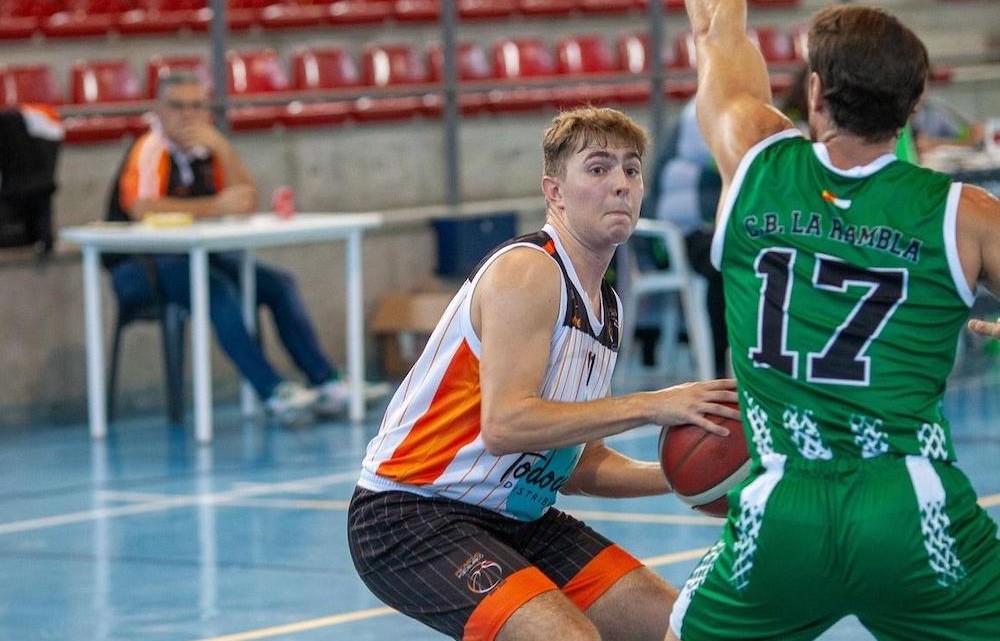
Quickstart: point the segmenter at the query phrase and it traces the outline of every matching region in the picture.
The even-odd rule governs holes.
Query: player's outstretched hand
[[[735,379],[720,379],[709,381],[685,383],[652,393],[657,395],[657,411],[659,415],[655,422],[663,426],[693,424],[720,436],[728,435],[728,429],[714,422],[705,415],[709,414],[739,420],[739,412],[733,408],[738,401]],[[732,406],[723,405],[729,402]]]
[[[984,336],[1000,339],[1000,320],[992,322],[978,319],[973,319],[969,321],[968,326],[971,331]]]

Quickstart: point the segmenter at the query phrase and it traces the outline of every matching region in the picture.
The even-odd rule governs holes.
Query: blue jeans
[[[220,345],[239,371],[251,384],[262,399],[268,398],[283,379],[267,361],[257,339],[251,335],[243,321],[239,283],[240,261],[239,253],[211,254],[209,264],[209,282],[210,318]],[[281,340],[293,361],[313,385],[320,384],[334,375],[335,369],[322,351],[293,277],[286,271],[259,262],[255,265],[257,305],[269,308]],[[182,255],[154,255],[153,259],[161,300],[179,304],[189,309],[190,303],[189,259]],[[140,259],[130,258],[112,268],[112,279],[120,304],[152,302],[156,294],[149,280],[148,271]]]

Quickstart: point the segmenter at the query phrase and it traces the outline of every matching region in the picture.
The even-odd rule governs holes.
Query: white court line
[[[300,622],[230,634],[221,636],[197,639],[191,641],[252,641],[269,638],[284,634],[292,634],[300,632],[319,629],[356,621],[396,614],[396,610],[388,607],[383,607],[306,620]],[[648,558],[642,561],[647,567],[654,567],[672,564],[700,558],[710,549],[705,547]]]
[[[197,641],[250,641],[288,634],[318,629],[351,622],[389,615],[397,613],[394,609],[387,607],[376,608],[317,618],[293,623],[202,639]]]
[[[269,484],[255,484],[229,491],[209,494],[177,495],[138,504],[88,510],[0,524],[0,536],[9,534],[132,515],[166,511],[183,507],[224,503],[243,498],[254,496],[287,492],[291,488],[297,489],[322,485],[330,485],[357,479],[357,472],[343,473]]]
[[[722,519],[694,514],[666,514],[567,509],[566,512],[580,519],[590,521],[682,525],[695,525],[718,526],[722,524]],[[251,507],[314,510],[346,510],[349,506],[349,500],[288,499],[280,498],[238,497],[227,497],[223,499],[214,499],[205,501],[228,507]],[[176,500],[178,495],[135,492],[104,491],[100,496],[109,501],[158,502]],[[254,484],[251,489],[256,490],[262,486]],[[252,486],[242,487],[240,491],[245,491]]]

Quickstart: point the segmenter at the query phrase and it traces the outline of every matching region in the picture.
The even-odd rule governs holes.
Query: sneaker
[[[313,407],[314,411],[320,416],[337,416],[345,413],[349,405],[350,399],[350,386],[346,381],[338,379],[320,385],[314,388],[317,392],[317,400]],[[377,401],[388,395],[392,389],[390,384],[386,382],[365,382],[363,394],[366,403]]]
[[[265,403],[268,414],[277,421],[287,425],[300,424],[314,419],[313,408],[318,395],[316,390],[307,388],[297,383],[286,381],[279,384]]]

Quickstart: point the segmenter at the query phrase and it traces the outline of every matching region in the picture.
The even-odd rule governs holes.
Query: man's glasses
[[[203,111],[209,108],[209,103],[206,101],[186,101],[170,99],[166,99],[165,104],[169,109],[177,111],[187,110],[192,111]]]

